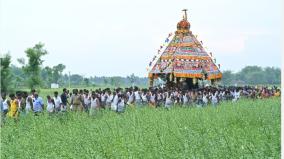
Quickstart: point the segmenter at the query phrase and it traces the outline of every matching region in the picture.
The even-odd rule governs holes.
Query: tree
[[[43,61],[41,58],[48,53],[43,47],[44,47],[44,44],[40,43],[38,43],[32,48],[28,48],[25,52],[28,58],[28,63],[24,68],[24,69],[28,76],[28,84],[29,88],[34,89],[34,88],[39,86],[42,84],[42,80],[40,74],[41,68],[40,66],[42,65]]]
[[[10,69],[11,67],[11,73],[13,78],[12,82],[15,89],[16,88],[23,87],[25,83],[26,76],[22,68],[16,66],[12,64],[11,63]]]
[[[222,75],[223,73],[222,78],[222,83],[225,85],[231,85],[233,80],[234,80],[234,73],[233,75],[232,71],[226,70],[228,71],[223,71]]]
[[[133,87],[135,83],[136,82],[137,78],[134,74],[133,72],[130,76],[127,76],[127,78],[130,82]]]
[[[62,73],[66,67],[66,66],[62,64],[59,64],[53,67],[53,82],[58,83],[59,83],[59,79],[62,77]]]
[[[26,63],[24,58],[18,58],[17,60],[19,64],[23,65],[23,67]]]
[[[115,84],[115,79],[116,78],[112,77],[111,76],[110,81],[111,86],[114,86]]]
[[[232,73],[231,71],[224,71],[223,74],[222,83],[226,85],[231,85],[237,83],[241,83],[245,85],[248,84],[252,85],[263,84],[280,84],[281,82],[281,72],[280,68],[268,67],[264,68],[257,66],[246,66],[240,71],[236,73]]]
[[[239,73],[239,79],[236,80],[241,80],[246,82],[244,83],[251,84],[259,84],[258,82],[254,81],[257,77],[254,75],[258,75],[259,77],[259,73],[263,71],[261,67],[257,66],[247,66],[243,68]],[[259,79],[258,81],[260,81]]]
[[[275,79],[273,83],[274,84],[281,84],[281,69],[279,68],[274,68]]]
[[[251,72],[252,73],[245,75],[247,76],[246,79],[246,83],[249,84],[269,84],[265,81],[264,76],[265,74],[261,71],[255,71]]]
[[[88,78],[84,78],[84,84],[88,87],[90,83]]]
[[[281,83],[281,70],[278,68],[270,67],[266,67],[265,69],[264,67],[265,81],[269,84],[277,84]]]
[[[45,80],[46,87],[48,87],[49,89],[51,82],[52,84],[53,76],[53,69],[51,67],[47,66],[43,68],[41,72],[41,76],[43,80],[44,82]]]
[[[105,77],[103,77],[103,81],[105,87],[106,86],[108,85],[108,79]]]
[[[117,87],[121,84],[121,80],[120,77],[114,76],[115,77],[111,77],[110,80],[110,84],[113,86]]]
[[[9,53],[5,54],[4,53],[3,57],[0,58],[1,60],[1,92],[5,92],[5,93],[9,90],[11,83],[11,79],[12,77],[10,69],[11,59],[11,57]]]
[[[82,80],[83,80],[83,77],[80,75],[76,74],[72,74],[70,77],[70,80],[72,84],[76,85],[80,85]]]

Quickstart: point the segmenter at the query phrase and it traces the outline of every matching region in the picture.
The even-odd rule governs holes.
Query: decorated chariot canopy
[[[184,15],[182,20],[177,23],[177,29],[172,39],[171,40],[167,39],[169,42],[162,53],[152,65],[151,63],[151,68],[148,75],[151,80],[152,80],[161,76],[170,75],[174,77],[187,78],[199,79],[208,80],[217,80],[222,78],[222,74],[217,66],[215,59],[212,58],[212,53],[208,54],[202,45],[202,41],[198,41],[196,35],[195,37],[190,29],[190,24],[187,19],[187,13],[185,8],[184,11]]]

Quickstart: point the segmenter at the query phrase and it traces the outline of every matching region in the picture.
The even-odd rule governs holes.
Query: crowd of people
[[[160,87],[145,89],[141,89],[137,87],[112,89],[108,88],[104,89],[89,90],[85,89],[73,89],[72,92],[64,88],[60,95],[56,90],[53,95],[48,95],[46,98],[46,106],[43,99],[35,90],[32,90],[30,94],[28,92],[20,91],[16,92],[16,94],[9,94],[9,98],[3,93],[0,100],[2,116],[4,118],[7,116],[17,119],[20,114],[23,115],[32,112],[36,115],[39,115],[45,111],[51,114],[59,112],[74,111],[84,111],[90,113],[92,116],[98,109],[108,109],[120,113],[124,112],[124,111],[127,106],[136,107],[144,107],[148,106],[153,107],[162,107],[169,109],[174,106],[189,107],[194,107],[216,106],[223,101],[230,101],[235,102],[241,98],[252,98],[250,99],[267,98],[273,96],[280,96],[280,89],[274,86],[270,88],[266,87],[258,87],[260,88],[246,86],[244,87],[229,87],[210,87],[188,90],[181,90],[177,88],[160,88]]]

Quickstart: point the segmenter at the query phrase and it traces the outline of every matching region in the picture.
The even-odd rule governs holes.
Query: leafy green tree
[[[275,80],[274,79],[273,84],[281,84],[281,69],[279,68],[274,68]],[[270,76],[270,78],[271,78],[271,77]]]
[[[19,64],[23,65],[23,67],[26,63],[24,58],[18,58],[17,60]]]
[[[13,77],[12,82],[14,84],[12,84],[14,88],[18,88],[22,87],[22,89],[25,85],[25,82],[26,76],[22,68],[16,66],[12,64],[11,63],[10,69],[11,67],[11,73]]]
[[[247,84],[252,84],[256,83],[258,84],[261,80],[259,79],[255,79],[257,78],[256,76],[260,77],[258,76],[260,76],[260,72],[262,72],[262,68],[257,66],[248,66],[246,67],[245,67],[240,71],[241,79],[237,79],[239,80],[246,81]]]
[[[88,87],[90,83],[90,82],[88,78],[84,78],[84,84]]]
[[[41,70],[41,76],[43,80],[44,82],[45,80],[45,85],[48,89],[49,88],[52,82],[53,78],[53,69],[51,67],[47,66],[45,67]]]
[[[83,79],[84,78],[80,75],[77,74],[73,74],[70,76],[70,80],[73,85],[80,85]]]
[[[114,76],[115,77],[110,77],[110,84],[113,86],[118,87],[121,83],[120,77]]]
[[[223,75],[222,82],[224,85],[231,85],[233,80],[234,80],[234,73],[233,75],[232,71],[228,70],[227,71],[223,71]]]
[[[115,85],[115,80],[112,76],[110,79],[110,85],[113,86]]]
[[[262,71],[262,68],[258,66],[247,66],[245,67],[240,71],[244,74],[248,74],[252,72],[258,72]]]
[[[232,73],[231,71],[224,71],[223,74],[222,83],[226,85],[231,85],[237,83],[241,83],[245,85],[247,84],[251,85],[262,84],[280,84],[281,82],[281,72],[280,68],[268,67],[264,68],[257,66],[249,66],[245,67],[240,71],[236,73]]]
[[[271,67],[267,67],[265,68],[264,69],[265,79],[268,84],[277,84],[281,83],[281,70],[278,68]]]
[[[108,79],[105,77],[103,77],[103,81],[105,87],[106,86],[108,85]]]
[[[246,80],[245,80],[247,84],[267,84],[265,80],[264,81],[264,76],[263,72],[259,71],[254,71],[248,74],[246,74]]]
[[[28,48],[25,52],[28,58],[28,62],[24,69],[28,76],[28,82],[27,80],[28,86],[29,88],[33,89],[40,86],[42,84],[42,80],[40,75],[41,67],[40,67],[42,64],[43,63],[42,56],[46,55],[48,52],[43,48],[45,44],[39,43],[32,48]]]
[[[12,77],[10,69],[11,59],[11,57],[9,53],[5,54],[4,53],[3,57],[0,58],[1,60],[1,92],[7,92],[11,87],[10,88],[11,84],[11,81]]]
[[[58,83],[59,83],[60,78],[62,77],[62,73],[66,67],[66,66],[62,64],[59,64],[53,67],[53,82]]]
[[[133,87],[135,83],[138,78],[138,77],[135,76],[133,72],[130,76],[127,76],[127,78],[130,82]]]

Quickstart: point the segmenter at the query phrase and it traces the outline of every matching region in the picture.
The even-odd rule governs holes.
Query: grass
[[[118,114],[108,111],[103,111],[97,112],[96,116],[89,116],[85,113],[76,113],[70,112],[63,114],[52,116],[45,115],[36,117],[31,114],[21,118],[17,124],[12,120],[7,120],[5,126],[1,128],[1,158],[219,158],[280,158],[280,98],[273,98],[261,100],[242,100],[237,103],[223,103],[216,108],[212,107],[198,108],[174,108],[170,110],[148,108],[134,109],[128,108],[124,114]]]

